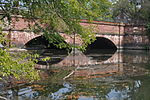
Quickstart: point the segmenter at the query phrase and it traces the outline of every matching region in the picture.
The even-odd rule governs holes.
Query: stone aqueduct
[[[121,48],[138,49],[142,49],[149,48],[150,45],[148,44],[150,43],[149,38],[145,33],[145,26],[143,25],[134,25],[121,23],[117,23],[100,21],[94,21],[89,23],[85,20],[82,20],[80,24],[85,27],[90,26],[92,27],[94,32],[96,33],[96,37],[99,38],[105,38],[106,40],[110,40],[117,48]],[[29,31],[27,27],[28,27],[29,24],[34,24],[31,22],[27,21],[23,18],[21,17],[17,17],[17,22],[15,16],[13,19],[12,17],[12,23],[10,27],[8,28],[6,28],[2,31],[9,33],[8,37],[11,41],[11,44],[15,44],[18,47],[22,47],[31,40],[37,37],[41,36],[41,34],[34,34],[33,32]],[[73,43],[73,36],[60,33],[65,39],[66,42],[69,43]],[[76,42],[77,44],[81,44],[82,41],[81,40],[77,35],[76,38]]]

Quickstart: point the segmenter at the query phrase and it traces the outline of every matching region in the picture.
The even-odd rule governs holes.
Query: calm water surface
[[[44,56],[51,56],[52,58],[50,62],[45,63],[39,62],[41,64],[47,64],[51,67],[43,67],[40,65],[42,80],[33,84],[21,84],[16,87],[12,88],[2,88],[5,86],[1,85],[0,86],[1,87],[0,92],[1,96],[3,96],[12,100],[150,100],[150,72],[149,74],[150,68],[150,52],[142,51],[122,51],[118,52],[108,51],[105,50],[105,52],[95,50],[84,53],[84,54],[79,51],[76,51],[76,57],[72,54],[67,55],[62,52],[53,53],[48,50],[41,53]]]

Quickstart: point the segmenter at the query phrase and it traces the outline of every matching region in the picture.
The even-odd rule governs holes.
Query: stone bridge
[[[92,48],[94,47],[98,48],[99,46],[109,48],[117,48],[140,49],[144,49],[149,48],[150,45],[148,44],[150,43],[149,38],[145,33],[145,26],[143,25],[135,25],[120,23],[109,22],[99,21],[93,21],[89,23],[85,20],[82,20],[80,24],[84,27],[92,27],[94,32],[96,33],[96,37],[97,39],[92,45],[91,43]],[[11,41],[11,44],[15,44],[18,47],[22,47],[30,41],[42,35],[43,34],[34,34],[33,32],[29,31],[28,26],[29,24],[33,24],[33,22],[29,21],[25,21],[27,20],[21,17],[13,17],[12,19],[12,23],[10,27],[3,30],[4,32],[9,33],[8,37]],[[73,35],[68,35],[61,33],[60,34],[66,39],[64,40],[68,43],[73,43]],[[82,44],[82,41],[79,36],[76,35],[76,40],[75,38],[77,44]],[[17,18],[17,22],[16,20]]]

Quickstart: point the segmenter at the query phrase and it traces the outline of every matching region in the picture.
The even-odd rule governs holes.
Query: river
[[[116,51],[116,52],[109,50],[103,50],[103,52],[98,50],[92,50],[88,52],[84,53],[77,50],[75,54],[73,53],[68,54],[62,51],[57,52],[48,50],[45,50],[40,53],[44,56],[50,56],[52,61],[45,63],[39,61],[39,65],[36,69],[41,70],[41,77],[42,77],[41,81],[30,84],[18,85],[18,87],[13,88],[4,88],[0,84],[0,94],[5,97],[11,100],[150,100],[150,94],[149,96],[150,90],[150,52],[147,51],[135,50]]]

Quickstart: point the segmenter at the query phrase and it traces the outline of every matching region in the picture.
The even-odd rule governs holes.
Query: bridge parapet
[[[22,17],[18,15],[19,16],[13,16],[11,17],[11,21],[10,25],[6,19],[5,20],[5,24],[4,22],[5,26],[2,28],[5,30],[21,31],[29,31],[32,26],[36,24],[35,23],[34,20],[30,19],[30,20],[26,18]]]
[[[131,24],[117,23],[111,22],[99,21],[95,21],[89,22],[86,20],[82,20],[80,24],[85,27],[92,27],[94,32],[96,33],[105,34],[141,34],[145,33],[145,25],[135,25]],[[4,28],[7,30],[11,28],[11,30],[22,31],[29,31],[29,25],[30,27],[36,24],[35,23],[34,21],[36,20],[30,19],[31,20],[22,17],[20,16],[14,17],[16,16],[12,17],[12,22],[10,26],[9,27],[7,26]]]
[[[94,32],[98,34],[124,34],[125,33],[124,30],[125,24],[121,23],[106,22],[102,21],[96,21],[88,22],[85,20],[83,20],[83,22],[82,20],[80,24],[85,27],[92,27]]]

